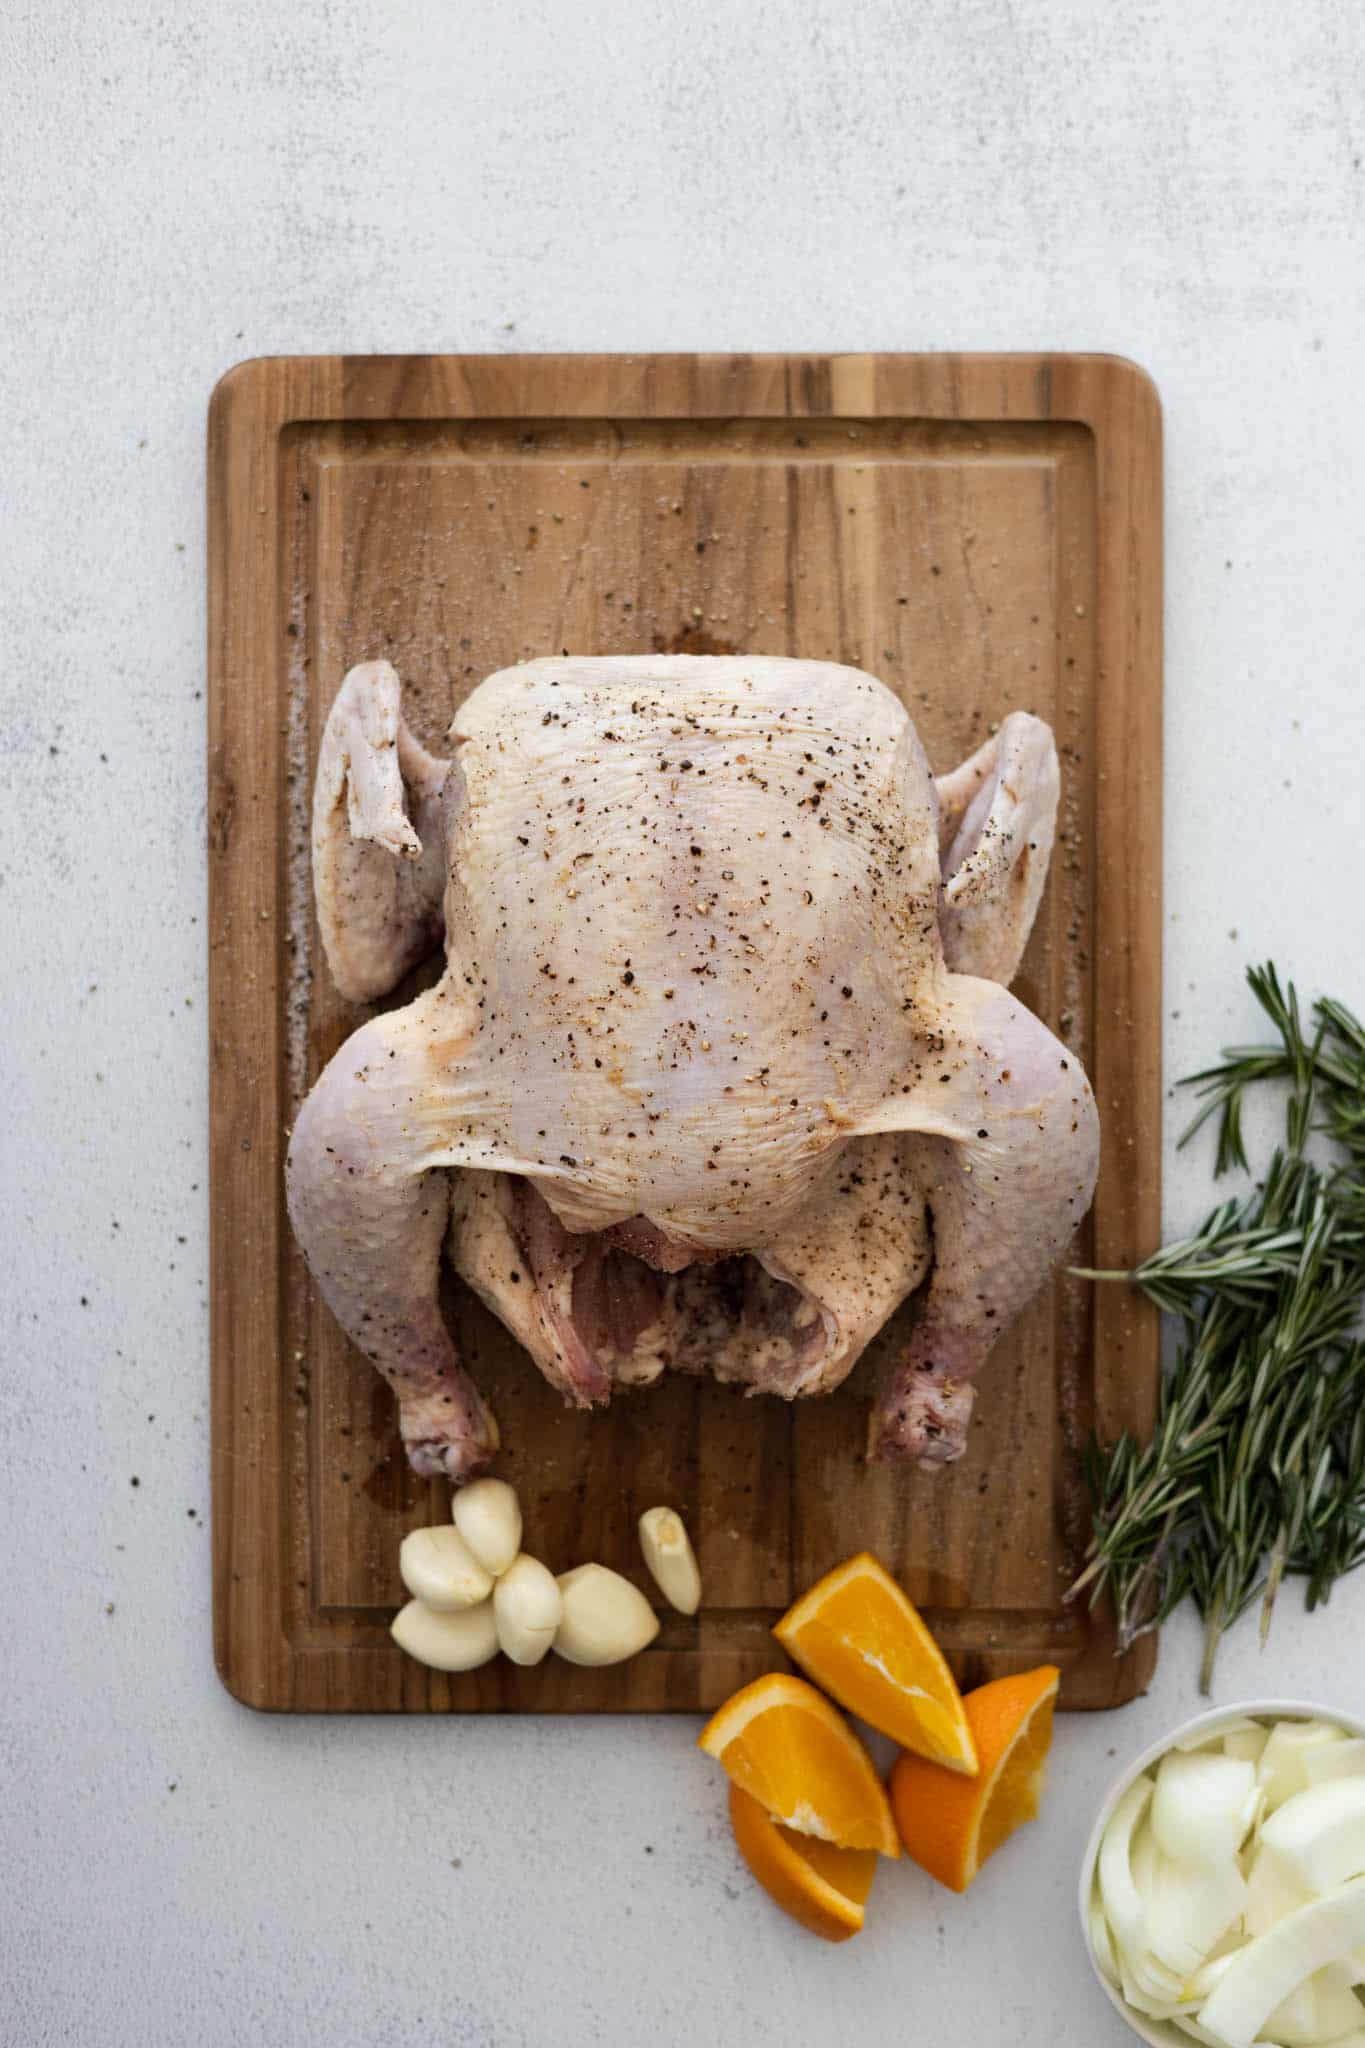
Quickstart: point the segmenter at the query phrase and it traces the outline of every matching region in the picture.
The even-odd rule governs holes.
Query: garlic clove
[[[413,1530],[402,1541],[399,1560],[401,1577],[408,1592],[437,1612],[453,1612],[476,1606],[491,1595],[493,1581],[452,1524]]]
[[[562,1615],[563,1599],[557,1579],[540,1560],[521,1552],[496,1583],[493,1594],[493,1609],[499,1645],[511,1661],[521,1666],[532,1666],[540,1662],[552,1645]]]
[[[487,1663],[498,1651],[498,1640],[491,1600],[457,1612],[439,1612],[413,1598],[400,1611],[391,1626],[391,1636],[408,1655],[431,1668],[449,1672],[469,1671]]]
[[[492,1577],[497,1578],[508,1569],[520,1551],[523,1524],[520,1504],[514,1488],[505,1481],[486,1477],[474,1481],[456,1493],[452,1501],[452,1520],[468,1548]]]
[[[602,1666],[624,1661],[641,1651],[659,1633],[659,1619],[645,1598],[629,1580],[597,1563],[588,1563],[558,1577],[563,1604],[562,1617],[552,1645],[557,1655],[578,1666]]]
[[[644,1560],[660,1592],[678,1612],[690,1616],[696,1613],[701,1601],[701,1579],[695,1554],[684,1523],[675,1510],[666,1506],[656,1506],[645,1512],[639,1520],[639,1537]]]

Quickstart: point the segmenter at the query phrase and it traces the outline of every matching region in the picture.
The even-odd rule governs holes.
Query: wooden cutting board
[[[462,697],[493,669],[539,654],[667,651],[797,654],[866,666],[902,694],[938,771],[958,762],[1013,707],[1050,719],[1063,763],[1063,798],[1053,873],[1016,989],[1087,1064],[1104,1118],[1104,1161],[1095,1208],[1076,1245],[1083,1263],[1126,1267],[1159,1240],[1161,871],[1161,480],[1159,402],[1142,372],[1113,357],[828,356],[258,359],[230,371],[212,395],[208,437],[214,1606],[217,1667],[237,1698],[260,1707],[311,1711],[700,1710],[782,1660],[768,1629],[796,1592],[856,1548],[874,1548],[924,1608],[966,1682],[1051,1659],[1064,1669],[1063,1705],[1095,1708],[1129,1699],[1152,1671],[1153,1641],[1116,1660],[1110,1621],[1062,1603],[1088,1530],[1077,1456],[1089,1430],[1149,1426],[1159,1371],[1156,1317],[1127,1293],[1058,1278],[1014,1328],[989,1365],[966,1458],[940,1474],[867,1467],[861,1457],[868,1390],[905,1327],[904,1311],[837,1396],[791,1406],[677,1378],[621,1396],[606,1415],[570,1414],[496,1322],[453,1277],[447,1302],[466,1359],[503,1422],[502,1471],[523,1489],[529,1545],[559,1569],[595,1557],[645,1583],[634,1531],[639,1511],[661,1501],[683,1510],[700,1552],[706,1603],[695,1621],[669,1614],[652,1649],[614,1670],[492,1665],[460,1679],[425,1672],[390,1644],[402,1534],[448,1514],[448,1491],[407,1471],[389,1393],[323,1310],[291,1238],[281,1190],[284,1145],[301,1097],[328,1056],[365,1015],[338,999],[321,960],[310,898],[307,825],[315,751],[328,704],[351,663],[385,655],[400,669],[409,719],[436,745]]]

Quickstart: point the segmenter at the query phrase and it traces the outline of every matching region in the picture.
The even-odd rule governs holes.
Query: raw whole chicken
[[[437,1299],[442,1250],[572,1405],[598,1405],[672,1367],[792,1399],[835,1388],[894,1309],[927,1278],[915,1321],[871,1415],[870,1455],[942,1463],[961,1455],[978,1372],[995,1338],[1040,1285],[1090,1204],[1099,1134],[1092,1091],[1075,1057],[1007,992],[1036,912],[1051,849],[1059,777],[1050,729],[1016,713],[960,768],[935,782],[908,714],[884,684],[857,669],[798,659],[679,656],[541,659],[490,676],[458,710],[445,759],[429,755],[403,724],[398,674],[382,660],[351,669],[328,716],[316,778],[312,847],[317,916],[336,985],[357,1003],[381,998],[445,935],[446,973],[429,993],[363,1024],[337,1052],[301,1108],[288,1154],[292,1225],[333,1314],[394,1388],[412,1466],[463,1483],[491,1459],[499,1429],[461,1363]]]

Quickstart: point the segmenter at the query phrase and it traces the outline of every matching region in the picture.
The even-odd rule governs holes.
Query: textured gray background
[[[922,0],[916,5],[577,0],[577,5],[28,0],[0,21],[0,400],[5,418],[0,856],[4,1097],[0,1557],[0,2041],[16,2044],[467,2044],[890,2040],[1077,2048],[1127,2039],[1089,1981],[1072,1920],[1073,1871],[1090,1811],[1119,1758],[1195,1705],[1193,1631],[1171,1628],[1155,1693],[1123,1713],[1061,1726],[1046,1816],[960,1901],[903,1867],[882,1873],[868,1933],[832,1951],[781,1921],[737,1866],[715,1771],[692,1752],[695,1722],[333,1722],[255,1718],[220,1690],[210,1662],[206,1460],[203,426],[213,380],[242,356],[318,350],[1097,348],[1129,353],[1156,375],[1168,425],[1167,1071],[1174,1076],[1252,1023],[1240,965],[1271,953],[1305,983],[1365,1004],[1360,882],[1362,334],[1362,16],[1349,0],[1154,0],[1119,10],[1081,0]],[[1365,1579],[1307,1623],[1291,1593],[1264,1660],[1244,1630],[1223,1656],[1220,1697],[1257,1687],[1365,1705]],[[1207,1155],[1175,1157],[1168,1128],[1167,1226],[1190,1223],[1206,1201]]]

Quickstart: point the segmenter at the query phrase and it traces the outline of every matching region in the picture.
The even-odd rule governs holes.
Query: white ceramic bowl
[[[1130,2007],[1100,1969],[1094,1955],[1089,1933],[1089,1905],[1102,1835],[1118,1803],[1133,1781],[1178,1742],[1237,1718],[1314,1719],[1333,1722],[1355,1736],[1365,1737],[1365,1720],[1339,1708],[1303,1701],[1277,1699],[1251,1699],[1206,1711],[1174,1727],[1132,1761],[1115,1780],[1102,1803],[1082,1859],[1078,1892],[1078,1907],[1083,1939],[1098,1984],[1134,2034],[1153,2048],[1191,2048],[1191,2037],[1169,2022],[1153,2020]]]

